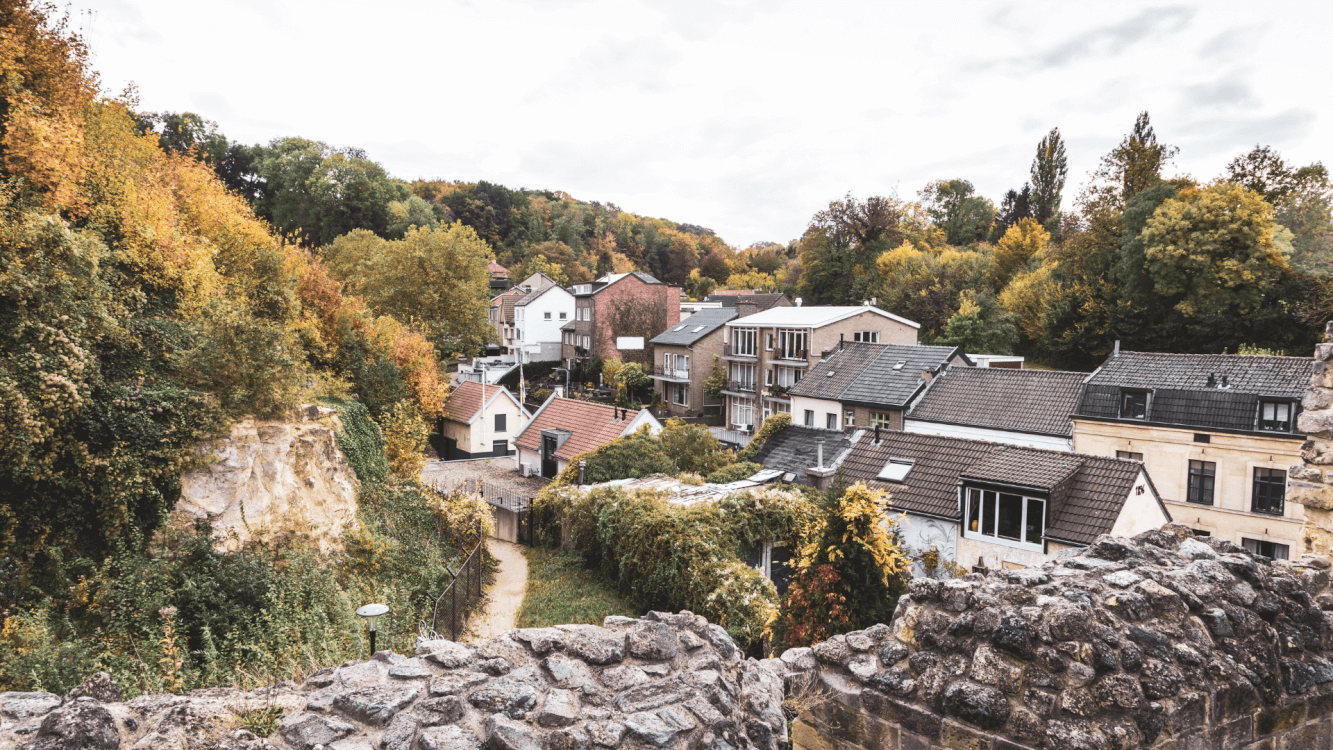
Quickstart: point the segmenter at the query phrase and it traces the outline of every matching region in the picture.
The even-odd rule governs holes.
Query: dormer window
[[[1121,391],[1120,418],[1125,419],[1137,419],[1141,420],[1146,418],[1146,412],[1148,393],[1143,391]]]
[[[914,460],[903,458],[890,458],[883,468],[877,475],[877,479],[892,482],[899,483],[903,482],[910,473],[914,465]]]
[[[1260,403],[1260,414],[1259,429],[1265,431],[1290,432],[1291,428],[1291,419],[1292,405],[1288,402],[1281,402],[1265,401]]]
[[[967,488],[963,536],[1031,550],[1040,551],[1043,543],[1046,499],[973,488]]]

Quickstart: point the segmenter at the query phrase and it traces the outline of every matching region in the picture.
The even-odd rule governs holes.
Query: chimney
[[[844,338],[845,334],[840,332],[839,337],[839,344],[838,349],[839,351],[843,350],[844,346]]]
[[[1216,387],[1216,378],[1214,373],[1209,373],[1205,387],[1212,388]]]
[[[876,422],[875,427],[875,432],[874,443],[877,447],[881,442],[880,433],[880,424]]]
[[[1117,356],[1120,352],[1120,340],[1116,339],[1114,345],[1113,356]]]
[[[755,314],[758,310],[757,305],[752,298],[747,298],[742,300],[738,299],[736,306],[737,314],[737,318],[740,318]]]
[[[803,302],[803,298],[797,297],[794,301],[796,307],[801,307]]]
[[[825,440],[822,436],[816,439],[817,453],[817,469],[823,469],[823,451]]]
[[[928,368],[923,368],[921,371],[921,379],[925,382],[930,382],[933,377],[933,371]]]

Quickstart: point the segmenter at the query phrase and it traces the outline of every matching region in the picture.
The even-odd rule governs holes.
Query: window
[[[1210,537],[1212,532],[1204,530],[1195,528],[1191,528],[1191,530],[1196,537]]]
[[[559,314],[559,320],[566,320],[567,318],[567,312],[562,310]]]
[[[1188,502],[1209,505],[1213,505],[1216,466],[1214,462],[1191,460],[1189,466],[1188,492],[1187,497]]]
[[[1282,515],[1284,511],[1285,488],[1286,474],[1285,470],[1257,468],[1254,471],[1254,483],[1252,503],[1252,511],[1278,515]]]
[[[1260,429],[1266,431],[1274,431],[1289,432],[1291,428],[1291,414],[1292,404],[1284,402],[1267,402],[1261,402],[1260,409]]]
[[[765,384],[768,386],[772,386],[774,383],[774,370],[771,368],[766,368]]]
[[[771,333],[766,335],[766,350],[769,351],[773,350],[774,337]]]
[[[807,330],[790,330],[778,329],[777,336],[778,357],[785,359],[805,359],[807,355],[806,346]]]
[[[838,429],[838,415],[835,413],[828,413],[826,416],[826,428],[830,430],[834,430]]]
[[[746,398],[740,398],[732,397],[732,425],[739,429],[747,429],[755,424],[754,413],[754,400]]]
[[[914,465],[914,461],[910,459],[900,458],[890,458],[883,468],[877,475],[877,479],[893,482],[903,482],[911,471]]]
[[[870,412],[870,427],[878,426],[887,429],[892,429],[892,413],[880,412]]]
[[[801,380],[802,372],[800,368],[786,367],[775,367],[776,383],[779,387],[788,388],[798,383]]]
[[[967,488],[967,516],[965,520],[965,534],[975,537],[985,537],[1017,545],[1039,546],[1042,542],[1044,530],[1045,499],[973,488]]]
[[[755,391],[755,366],[751,364],[731,364],[731,390]]]
[[[733,350],[733,354],[737,356],[756,356],[755,348],[757,332],[753,329],[736,328],[734,332]]]
[[[858,331],[854,333],[854,341],[856,342],[879,343],[879,331]]]
[[[1121,398],[1120,417],[1128,419],[1142,419],[1146,418],[1147,393],[1139,391],[1122,391]]]
[[[1209,444],[1211,441],[1211,435],[1204,433],[1195,433],[1193,436],[1193,442],[1198,443],[1202,443]]]
[[[804,410],[804,425],[808,427],[814,427],[814,412],[811,410]]]
[[[771,408],[773,414],[791,414],[791,406],[789,402],[781,402],[773,401],[768,403],[768,408]]]
[[[507,414],[494,414],[494,432],[499,433],[507,431]]]
[[[844,412],[844,428],[851,428],[855,426],[854,417],[854,411],[849,409]]]
[[[544,312],[544,320],[551,320],[552,318],[552,313],[548,311],[549,312]]]
[[[687,384],[673,384],[672,399],[673,404],[689,407],[689,390],[690,386]]]
[[[1143,460],[1143,454],[1138,452],[1122,451],[1117,450],[1116,455],[1117,459],[1124,459],[1142,462]]]
[[[1248,551],[1273,559],[1279,559],[1284,560],[1288,559],[1289,549],[1288,545],[1274,543],[1274,542],[1258,540],[1246,538],[1242,538],[1242,546]]]

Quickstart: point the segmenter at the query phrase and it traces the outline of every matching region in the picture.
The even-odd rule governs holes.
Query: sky
[[[994,202],[1027,180],[1036,144],[1053,127],[1059,127],[1069,151],[1066,209],[1097,164],[1146,109],[1160,140],[1181,148],[1171,171],[1207,182],[1255,144],[1270,145],[1295,165],[1332,159],[1333,100],[1322,81],[1333,2],[1207,4],[922,2],[710,2],[666,1],[346,3],[296,0],[86,0],[70,5],[71,24],[85,31],[105,91],[116,95],[133,82],[143,111],[192,111],[214,121],[230,139],[252,144],[293,135],[364,150],[396,177],[478,181],[565,191],[579,199],[617,204],[623,211],[709,227],[734,246],[799,238],[816,211],[846,194],[912,197],[931,180],[965,178]]]

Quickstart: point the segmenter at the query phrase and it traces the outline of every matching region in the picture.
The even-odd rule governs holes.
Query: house
[[[1084,453],[1141,460],[1154,479],[1173,516],[1199,533],[1218,536],[1257,553],[1280,559],[1302,552],[1303,506],[1285,503],[1288,466],[1301,463],[1301,447],[1305,437],[1296,429],[1303,393],[1314,373],[1314,361],[1308,358],[1201,354],[1172,354],[1117,351],[1089,378],[1074,417],[1074,449]]]
[[[509,439],[524,427],[530,415],[515,396],[503,386],[487,385],[473,381],[465,381],[458,385],[451,393],[440,421],[440,431],[445,443],[445,455],[440,456],[441,460],[451,460],[514,455]]]
[[[630,434],[646,424],[654,434],[661,430],[661,423],[647,410],[630,410],[599,403],[562,398],[553,394],[538,409],[513,439],[517,449],[517,468],[547,478],[553,478],[566,468],[575,456],[597,448],[615,439]]]
[[[782,391],[794,385],[824,354],[831,353],[840,341],[915,344],[919,324],[872,306],[791,307],[780,306],[731,320],[725,324],[723,360],[728,365],[725,416],[728,428],[743,431],[755,430],[772,413],[791,413],[792,404]]]
[[[514,305],[529,294],[548,286],[557,286],[555,281],[544,273],[534,273],[504,292],[492,298],[488,312],[488,319],[495,331],[501,355],[515,355],[520,345],[517,335],[518,328],[515,323]],[[560,341],[558,329],[551,341]],[[566,310],[567,317],[572,314],[572,310]]]
[[[969,353],[968,357],[973,361],[975,367],[984,368],[1023,369],[1025,357],[1019,356]]]
[[[637,359],[648,365],[652,352],[644,348],[649,338],[680,323],[680,287],[668,285],[641,271],[607,275],[592,282],[576,284],[569,288],[575,299],[575,319],[562,327],[562,358],[569,369],[580,369],[595,359],[626,358],[619,347],[625,346],[631,361]]]
[[[764,384],[768,389],[765,401],[789,408],[794,424],[836,430],[879,426],[884,429],[901,430],[905,411],[937,375],[954,365],[969,367],[971,363],[959,347],[852,342],[841,341],[830,354],[813,365],[805,375],[800,368],[775,367],[764,372]]]
[[[720,357],[723,351],[723,325],[737,316],[736,309],[717,308],[700,310],[651,340],[655,359],[650,377],[659,385],[663,403],[671,416],[697,416],[706,411],[720,411],[723,398],[709,398],[705,393],[705,382],[710,376],[715,357]]]
[[[789,483],[813,485],[825,474],[824,469],[836,471],[850,451],[852,446],[864,436],[865,430],[860,430],[850,433],[839,430],[830,430],[791,425],[770,435],[752,460],[768,471],[777,472],[775,477]]]
[[[573,295],[566,289],[552,283],[540,286],[513,302],[513,348],[524,363],[536,361],[554,361],[561,359],[562,337],[561,327],[573,319],[575,307]]]
[[[501,290],[505,289],[509,286],[508,277],[508,269],[493,260],[488,263],[487,271],[488,270],[490,277],[489,285],[492,290]]]
[[[1078,407],[1089,373],[991,368],[951,367],[932,380],[906,417],[903,429],[908,432],[985,440],[1027,447],[1074,451],[1072,415]]]
[[[680,304],[680,321],[684,321],[693,314],[702,310],[709,309],[719,309],[724,306],[719,302],[700,301],[682,300]]]
[[[891,493],[891,513],[907,513],[901,532],[904,543],[919,553],[934,547],[942,560],[951,560],[965,568],[993,570],[1038,565],[1063,550],[1088,546],[1101,534],[1131,536],[1172,521],[1142,463],[1130,460],[1018,447],[989,442],[907,432],[867,431],[852,446],[838,467],[845,482],[859,482]],[[828,468],[818,473],[821,487],[831,481],[835,473]]]

